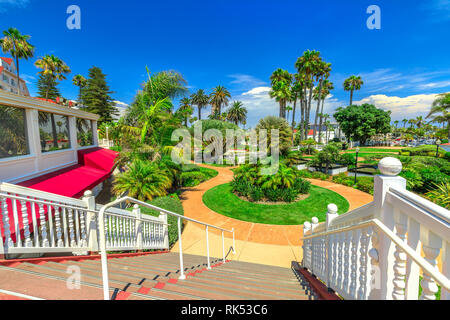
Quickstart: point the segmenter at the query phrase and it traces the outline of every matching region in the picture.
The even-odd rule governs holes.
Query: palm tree
[[[148,161],[136,160],[131,165],[128,171],[120,174],[116,177],[113,189],[114,193],[119,196],[128,191],[128,196],[136,198],[142,201],[151,200],[155,197],[165,196],[167,194],[167,190],[171,185],[170,173],[164,168],[159,167],[157,164]]]
[[[72,81],[74,85],[79,87],[79,96],[78,101],[81,105],[82,101],[82,90],[87,84],[87,79],[81,75],[75,75]]]
[[[446,123],[447,123],[448,129],[448,137],[450,140],[450,93],[445,93],[438,95],[438,96],[434,102],[433,101],[432,107],[428,115],[427,114],[427,118],[431,118],[433,122]]]
[[[193,105],[197,105],[198,109],[198,120],[201,120],[201,109],[205,107],[209,104],[209,99],[208,95],[206,95],[203,89],[199,89],[197,92],[191,95],[191,102]]]
[[[238,123],[242,123],[246,121],[247,115],[247,109],[242,105],[244,104],[240,101],[234,101],[232,105],[228,111],[227,112],[227,120],[232,122],[238,125]]]
[[[189,98],[183,98],[180,102],[180,106],[178,110],[176,111],[180,113],[184,120],[185,126],[188,127],[188,121],[191,116],[193,112],[191,101]]]
[[[18,93],[21,94],[20,84],[19,67],[19,59],[23,59],[27,60],[33,57],[34,53],[34,46],[27,42],[31,37],[28,35],[23,35],[15,28],[10,28],[6,31],[3,31],[4,38],[0,40],[0,46],[3,52],[8,53],[15,59],[17,80],[18,89]]]
[[[408,123],[408,119],[403,119],[402,121],[404,129],[405,127],[406,129],[406,124]]]
[[[416,125],[418,129],[422,128],[423,124],[423,118],[422,116],[418,116],[417,118],[416,116]]]
[[[292,75],[287,71],[280,68],[273,72],[270,78],[271,82],[272,89],[269,94],[271,98],[275,98],[275,100],[279,103],[280,107],[279,112],[279,118],[286,118],[286,106],[287,102],[291,100],[291,91]]]
[[[353,94],[355,90],[360,90],[362,85],[364,84],[364,83],[360,76],[356,76],[352,75],[352,76],[345,80],[344,85],[344,90],[346,91],[350,91],[350,105],[352,105],[353,101]]]
[[[324,80],[322,90],[321,101],[322,99],[322,105],[320,114],[319,131],[319,136],[321,135],[322,131],[322,127],[324,119],[324,103],[329,94],[330,94],[331,90],[334,90],[334,84],[328,80]],[[328,115],[327,115],[328,117],[330,116]]]
[[[317,137],[317,127],[320,110],[320,107],[323,95],[322,88],[323,90],[323,82],[327,79],[329,78],[331,70],[331,64],[321,60],[318,63],[317,70],[315,75],[317,80],[319,80],[319,84],[316,91],[316,95],[315,97],[317,101],[317,105],[314,124],[314,139],[318,141],[320,140],[320,137]]]
[[[35,63],[36,67],[43,70],[37,74],[48,75],[54,80],[66,80],[65,74],[69,74],[71,71],[69,67],[59,58],[53,55],[47,55],[39,59]],[[46,93],[46,100],[48,97],[48,90]]]
[[[231,99],[231,95],[228,90],[224,87],[220,85],[213,89],[213,91],[210,96],[210,103],[212,106],[212,110],[211,114],[213,115],[216,114],[221,115],[222,106],[228,106],[229,100],[230,97]]]

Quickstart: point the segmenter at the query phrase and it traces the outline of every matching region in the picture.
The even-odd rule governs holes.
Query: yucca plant
[[[135,160],[126,172],[120,174],[116,177],[113,189],[114,193],[119,196],[127,192],[130,197],[136,198],[142,201],[151,200],[155,197],[161,197],[167,195],[167,189],[171,188],[172,182],[169,172],[165,169],[161,168],[158,164],[147,161],[139,160]]]
[[[427,193],[426,196],[433,202],[439,205],[448,209],[450,208],[450,182],[446,182],[438,185],[435,184],[435,189]]]

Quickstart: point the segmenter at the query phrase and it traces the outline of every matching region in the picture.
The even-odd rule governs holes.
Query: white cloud
[[[356,102],[356,104],[362,104],[366,103],[375,105],[377,107],[386,110],[392,111],[392,116],[391,116],[393,120],[401,120],[405,118],[410,118],[418,116],[426,116],[430,109],[431,105],[436,98],[437,94],[425,94],[413,95],[401,98],[402,97],[382,95],[379,95],[372,95],[368,97]]]
[[[129,106],[129,105],[123,102],[119,101],[113,101],[115,105],[119,112],[119,116],[118,114],[117,119],[118,119],[123,116],[124,116],[126,111]]]
[[[29,4],[30,0],[0,0],[0,12],[4,12],[11,8],[15,7],[22,8],[26,7]]]
[[[24,80],[26,84],[31,84],[36,81],[36,77],[29,75],[25,74],[21,74],[20,77],[20,78]]]

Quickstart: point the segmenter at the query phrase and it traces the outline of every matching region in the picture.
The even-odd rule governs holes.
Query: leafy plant
[[[436,187],[425,195],[432,201],[439,205],[448,209],[450,209],[450,182],[446,182],[438,185],[436,184],[433,186]]]

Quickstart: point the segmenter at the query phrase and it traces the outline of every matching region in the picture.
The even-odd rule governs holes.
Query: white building
[[[0,57],[0,89],[10,92],[18,94],[18,87],[16,71],[16,66],[12,58]],[[20,91],[21,95],[30,96],[26,83],[23,79],[19,79],[20,87]]]

